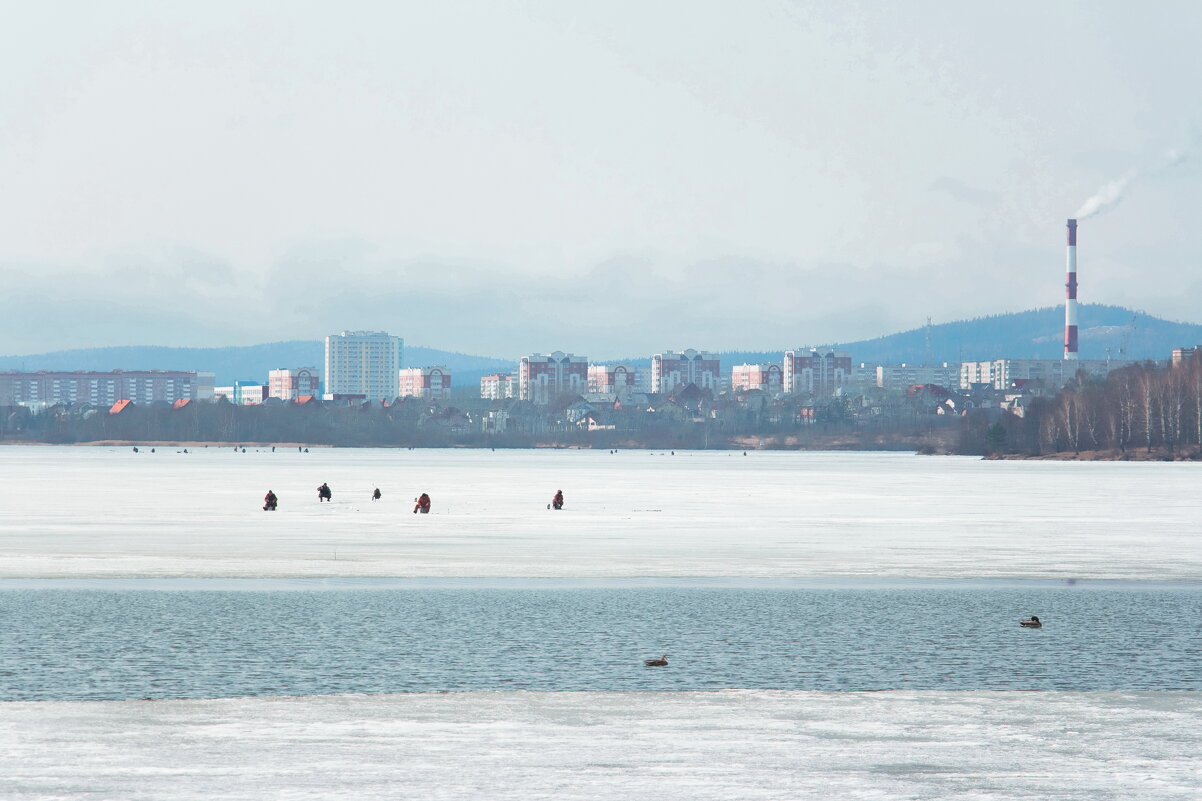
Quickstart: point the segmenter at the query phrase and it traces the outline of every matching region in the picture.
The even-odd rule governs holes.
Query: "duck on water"
[[[1020,621],[1020,626],[1030,628],[1041,628],[1042,624],[1037,616],[1032,615],[1030,619]]]
[[[644,660],[645,666],[668,666],[668,659],[666,655],[662,655],[659,659],[648,659]]]

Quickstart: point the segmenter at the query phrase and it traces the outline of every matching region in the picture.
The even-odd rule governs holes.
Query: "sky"
[[[1065,218],[1096,209],[1079,232],[1079,298],[1202,324],[1202,46],[1202,4],[1077,2],[960,3],[692,2],[167,3],[114,1],[10,4],[0,35],[0,355],[111,345],[223,346],[320,337],[343,330],[387,330],[412,344],[501,357],[562,350],[603,359],[675,349],[780,349],[849,341],[937,323],[1062,303]]]

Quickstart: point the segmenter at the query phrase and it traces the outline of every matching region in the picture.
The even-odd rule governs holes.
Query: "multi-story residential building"
[[[688,349],[680,353],[669,351],[653,355],[651,359],[651,382],[650,391],[654,393],[670,393],[677,387],[695,383],[700,389],[718,390],[721,371],[719,357],[715,354]]]
[[[537,405],[547,405],[563,394],[569,393],[583,395],[588,391],[588,366],[586,357],[556,351],[550,354],[522,357],[518,366],[518,397]]]
[[[789,394],[806,393],[821,395],[829,395],[850,383],[853,372],[852,358],[850,354],[829,348],[803,348],[789,351],[784,354],[782,376],[784,391]]]
[[[58,404],[85,403],[109,407],[119,400],[129,400],[138,405],[159,401],[173,403],[179,399],[212,400],[214,387],[214,374],[210,372],[148,371],[131,371],[115,370],[110,372],[52,372],[48,371],[30,372],[0,371],[0,405],[48,406]]]
[[[256,381],[236,381],[234,387],[235,398],[233,402],[239,405],[260,405],[268,396],[268,386]]]
[[[325,398],[329,400],[352,400],[385,401],[397,397],[399,386],[398,378],[403,356],[403,340],[383,332],[344,332],[340,334],[327,336],[325,340]]]
[[[590,394],[600,394],[618,396],[633,392],[648,392],[650,372],[622,364],[611,364],[607,365],[588,365],[588,390]]]
[[[268,397],[289,401],[293,401],[304,396],[318,396],[320,392],[320,379],[317,369],[312,367],[303,367],[294,369],[277,369],[269,371],[268,392]]]
[[[451,370],[444,366],[434,366],[418,368],[407,368],[399,370],[399,397],[417,397],[434,400],[449,399],[451,390]]]
[[[998,390],[1011,389],[1018,382],[1040,382],[1048,388],[1061,388],[1083,371],[1090,376],[1104,376],[1111,371],[1132,364],[1126,360],[1000,359],[986,362],[965,362],[960,365],[960,388],[971,389],[973,384],[988,384]]]
[[[1194,358],[1202,355],[1202,346],[1178,348],[1172,350],[1170,364],[1173,368],[1182,364],[1186,364]]]
[[[242,381],[236,381],[231,385],[214,387],[214,400],[223,400],[236,405],[244,406],[261,404],[268,397],[269,387],[254,381],[246,380]]]
[[[848,381],[847,388],[862,392],[870,388],[877,386],[877,369],[878,365],[864,362],[852,366],[850,377]]]
[[[496,400],[516,397],[517,380],[515,375],[498,373],[484,376],[480,380],[480,394],[482,398]]]
[[[759,389],[774,395],[780,393],[783,385],[782,374],[782,365],[775,363],[766,364],[745,364],[734,366],[731,373],[731,390],[736,392],[744,390]]]
[[[961,389],[971,389],[975,385],[987,385],[992,387],[994,383],[994,361],[972,361],[960,363],[960,378],[959,385]]]
[[[944,363],[940,365],[911,365],[904,363],[900,365],[881,365],[876,368],[876,386],[891,392],[902,392],[913,385],[933,385],[949,389],[954,389],[960,387],[961,368],[959,364]]]

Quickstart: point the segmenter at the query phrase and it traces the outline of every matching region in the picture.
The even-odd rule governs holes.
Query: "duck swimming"
[[[1020,620],[1020,626],[1031,628],[1041,628],[1042,624],[1037,616],[1033,616],[1028,620]]]
[[[644,660],[645,666],[668,666],[668,660],[666,655],[662,655],[659,659],[648,659]]]

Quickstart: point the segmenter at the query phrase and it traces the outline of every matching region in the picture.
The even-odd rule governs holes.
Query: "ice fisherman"
[[[371,497],[373,501],[379,500],[382,496],[381,490],[377,486],[374,490]]]
[[[417,500],[413,511],[415,514],[419,512],[423,514],[429,514],[431,507],[431,499],[429,495],[423,492]]]
[[[264,498],[264,511],[276,511],[278,503],[278,497],[269,489]]]
[[[562,490],[557,490],[553,498],[551,506],[555,510],[562,510],[564,503],[564,496]]]
[[[317,488],[317,491],[319,502],[324,501],[332,501],[332,492],[327,483],[323,482],[324,483]]]

